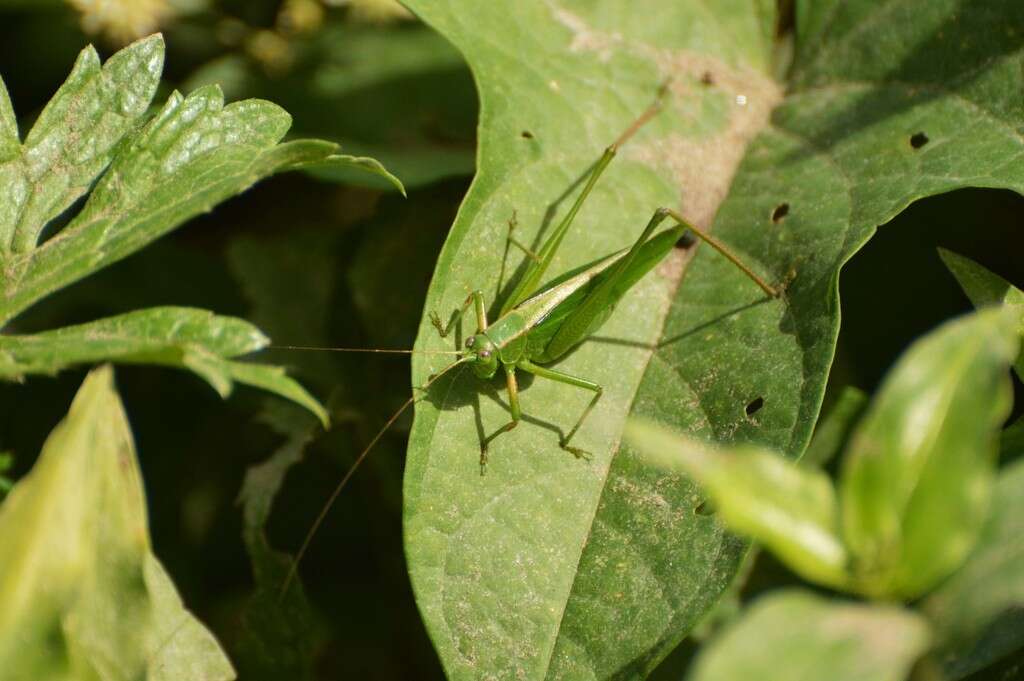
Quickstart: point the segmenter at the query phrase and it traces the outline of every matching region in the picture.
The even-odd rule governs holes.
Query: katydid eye
[[[472,336],[466,340],[465,345],[468,348],[472,348],[475,344],[475,336]]]

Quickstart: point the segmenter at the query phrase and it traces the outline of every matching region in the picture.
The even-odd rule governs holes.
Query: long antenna
[[[429,354],[458,355],[463,353],[456,351],[432,350],[379,349],[355,348],[329,347],[305,346],[283,345],[269,345],[268,349],[311,351],[346,352],[351,353],[376,353],[399,354]]]
[[[325,519],[336,500],[348,482],[371,450],[383,435],[404,411],[417,400],[415,392],[388,420],[359,455],[335,488],[307,533],[283,583],[280,592],[281,598],[286,594],[291,583],[296,576],[299,564],[307,551],[314,536]],[[449,371],[455,367],[468,361],[472,361],[475,356],[466,356],[452,363],[433,376],[422,386],[413,390],[425,390]]]

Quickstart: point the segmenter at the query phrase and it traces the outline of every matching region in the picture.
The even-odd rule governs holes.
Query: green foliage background
[[[414,344],[435,263],[472,178],[477,108],[473,78],[455,48],[420,24],[375,25],[351,23],[343,9],[327,12],[326,27],[307,36],[286,36],[291,62],[284,66],[229,35],[239,21],[251,31],[276,28],[280,2],[222,0],[166,27],[167,59],[158,101],[173,88],[189,91],[203,83],[220,82],[231,99],[257,96],[274,100],[294,115],[294,134],[341,141],[346,153],[374,155],[408,183],[408,200],[375,184],[352,186],[353,177],[294,174],[272,178],[129,258],[40,303],[17,321],[17,332],[39,331],[157,305],[189,305],[249,319],[279,344],[403,348]],[[442,678],[442,669],[413,600],[402,543],[402,475],[409,416],[390,432],[332,511],[301,571],[307,597],[279,603],[267,587],[281,580],[283,560],[274,550],[293,552],[341,473],[393,410],[409,396],[409,362],[400,359],[275,351],[262,356],[287,367],[328,407],[337,426],[324,437],[298,409],[252,390],[239,390],[226,402],[192,375],[155,367],[118,367],[117,382],[135,437],[149,506],[152,544],[188,608],[220,639],[242,678]],[[971,305],[938,259],[937,245],[968,256],[1019,285],[1024,283],[1022,197],[1005,190],[964,189],[915,202],[890,220],[845,267],[840,281],[843,325],[825,399],[825,411],[849,384],[871,392],[890,364],[911,339]],[[98,38],[81,33],[76,14],[63,4],[0,2],[0,68],[24,131],[65,77],[81,46]],[[13,477],[26,471],[82,382],[84,369],[0,387],[0,451],[14,453]],[[616,118],[553,172],[568,183],[619,124]],[[757,560],[743,598],[793,580],[769,558]],[[585,104],[598,110],[635,111],[645,104],[646,81],[620,101],[618,92]],[[684,643],[655,672],[655,678],[676,678],[687,665],[694,644]],[[417,2],[427,18],[444,25],[456,3]],[[278,475],[299,457],[267,516],[265,505]],[[493,208],[494,252],[500,256],[503,213]],[[528,214],[543,210],[524,193],[512,201]],[[506,27],[487,17],[480,33],[500,33]],[[791,32],[794,18],[783,13],[777,31]],[[796,80],[807,84],[828,75],[809,71]],[[536,102],[535,121],[555,112]],[[794,100],[788,113],[797,120],[804,109]],[[246,471],[274,456],[256,477]],[[648,210],[629,219],[639,230]],[[104,58],[114,49],[98,42]],[[799,192],[824,191],[810,184]]]

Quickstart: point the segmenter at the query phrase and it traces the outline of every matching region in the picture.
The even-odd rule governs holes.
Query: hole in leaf
[[[771,217],[773,223],[778,224],[789,214],[789,203],[781,203],[773,211]]]
[[[706,71],[701,75],[700,81],[703,85],[708,86],[714,85],[715,81],[714,77],[711,71]]]
[[[713,515],[715,511],[713,505],[707,500],[702,500],[694,509],[694,514],[702,516],[709,516]]]
[[[534,139],[534,137],[533,133],[528,130],[523,130],[521,133],[521,137],[525,139]]]
[[[687,250],[695,244],[696,240],[693,236],[688,233],[684,233],[676,242],[674,245],[675,248],[682,250]]]
[[[764,397],[758,397],[746,405],[745,411],[748,416],[752,415],[759,411],[764,405]]]
[[[910,145],[915,149],[919,149],[926,145],[930,140],[924,132],[918,132],[910,137]]]

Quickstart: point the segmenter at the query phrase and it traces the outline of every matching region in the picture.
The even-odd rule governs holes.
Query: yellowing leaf
[[[33,470],[18,483],[0,508],[0,602],[0,666],[6,678],[129,681],[139,679],[216,681],[234,679],[234,672],[213,638],[185,609],[150,546],[144,495],[127,418],[113,385],[113,371],[107,366],[89,374],[64,421],[51,433]]]

